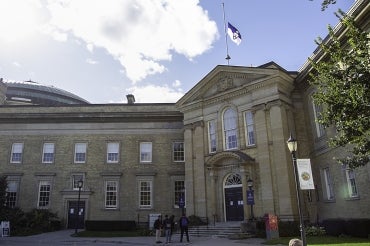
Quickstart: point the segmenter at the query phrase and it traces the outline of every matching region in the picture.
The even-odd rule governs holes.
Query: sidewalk
[[[210,237],[191,237],[189,243],[185,242],[181,243],[179,241],[179,235],[174,235],[172,243],[168,244],[161,243],[157,244],[155,242],[155,237],[123,237],[101,238],[94,238],[76,237],[70,236],[75,232],[72,230],[63,230],[59,231],[24,237],[6,237],[0,238],[0,246],[4,245],[11,246],[15,245],[19,246],[24,245],[40,246],[44,245],[53,246],[66,246],[70,245],[77,246],[86,246],[90,245],[95,246],[113,246],[118,245],[122,246],[147,245],[158,245],[179,246],[191,245],[210,246],[239,245],[260,246],[266,240],[254,238],[239,240],[231,240],[226,238]],[[166,238],[161,238],[164,243]]]

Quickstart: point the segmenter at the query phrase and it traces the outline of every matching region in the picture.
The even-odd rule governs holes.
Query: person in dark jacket
[[[184,231],[186,234],[187,242],[189,242],[189,237],[188,230],[189,220],[184,213],[181,218],[179,220],[179,224],[181,231],[181,233],[180,242],[182,242],[183,238]]]
[[[156,235],[156,243],[162,243],[159,239],[160,235],[161,237],[162,222],[162,218],[160,214],[157,219],[158,220],[155,220],[153,227],[154,227]]]

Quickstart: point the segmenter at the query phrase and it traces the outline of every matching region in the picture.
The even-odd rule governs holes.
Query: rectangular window
[[[215,153],[217,149],[217,145],[216,130],[216,124],[215,120],[212,120],[208,122],[208,134],[209,148],[209,152],[211,153]]]
[[[22,161],[23,145],[23,143],[13,143],[12,146],[11,159],[11,163],[21,163]]]
[[[145,163],[145,162],[147,163],[152,162],[152,143],[150,142],[141,142],[140,145],[140,162]]]
[[[112,142],[107,144],[107,163],[118,163],[119,159],[119,143],[115,142]]]
[[[106,181],[105,184],[105,208],[114,209],[112,208],[117,208],[117,202],[118,186],[118,182],[116,181]]]
[[[323,125],[320,123],[319,122],[320,117],[321,119],[321,114],[323,110],[322,107],[322,105],[316,105],[313,101],[312,103],[314,115],[314,119],[315,123],[316,134],[318,138],[324,135],[325,134],[325,130]]]
[[[246,140],[247,146],[250,146],[255,145],[255,141],[254,124],[254,120],[253,113],[250,111],[246,112],[245,113],[245,122]]]
[[[348,188],[348,191],[349,197],[358,197],[358,192],[356,182],[354,171],[351,169],[346,169],[346,176]]]
[[[45,209],[49,207],[50,200],[51,186],[51,182],[49,181],[40,181],[39,186],[38,203],[38,208],[43,209]]]
[[[325,168],[323,169],[324,175],[325,184],[326,198],[328,200],[333,200],[334,198],[334,192],[332,179],[329,170],[329,168]]]
[[[54,143],[44,143],[43,148],[43,155],[42,162],[45,163],[53,163],[54,161]]]
[[[185,204],[185,185],[184,181],[175,181],[174,184],[174,204],[176,208],[179,208],[179,205],[181,199]]]
[[[75,146],[75,151],[74,162],[77,163],[85,163],[86,159],[86,154],[87,144],[85,143],[76,143]]]
[[[84,176],[81,174],[76,174],[72,175],[72,189],[75,190],[79,190],[79,181],[85,181],[84,180]],[[83,184],[85,182],[81,183]]]
[[[141,180],[143,181],[139,181],[139,207],[142,208],[151,208],[152,206],[152,181],[145,181]]]
[[[9,181],[7,182],[6,197],[6,201],[5,203],[6,207],[11,208],[15,208],[17,204],[17,200],[18,186],[19,185],[17,181]]]
[[[176,162],[183,162],[185,161],[184,150],[184,143],[182,142],[174,142],[173,145],[173,161]]]

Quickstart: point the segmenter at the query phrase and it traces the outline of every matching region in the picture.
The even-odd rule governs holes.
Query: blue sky
[[[127,94],[133,93],[138,103],[166,102],[175,102],[181,97],[217,65],[226,65],[226,47],[222,3],[224,3],[226,20],[238,29],[242,36],[242,43],[238,46],[228,38],[228,47],[231,58],[230,65],[243,66],[258,66],[273,60],[287,70],[297,71],[316,48],[315,38],[327,36],[327,25],[337,25],[338,20],[334,13],[340,8],[346,12],[354,2],[349,0],[339,0],[325,11],[321,11],[321,0],[278,0],[270,1],[248,0],[95,0],[1,0],[0,7],[3,16],[0,25],[0,77],[9,81],[20,81],[31,80],[42,84],[54,86],[71,92],[93,103],[125,103]]]

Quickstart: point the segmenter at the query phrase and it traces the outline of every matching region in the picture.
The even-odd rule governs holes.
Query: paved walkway
[[[237,245],[241,246],[245,245],[254,246],[260,246],[266,240],[254,238],[239,240],[231,240],[226,238],[210,237],[190,237],[190,243],[185,242],[181,243],[179,241],[179,235],[174,235],[174,243],[166,244],[162,243],[158,244],[155,243],[155,237],[123,237],[101,238],[95,238],[73,237],[74,230],[63,230],[59,231],[24,237],[6,237],[0,238],[0,245],[15,246],[29,245],[36,246],[46,246],[44,245],[53,246],[86,246],[90,245],[95,246],[113,246],[117,245],[121,246],[148,245],[154,245],[183,246],[188,245],[211,246],[228,246]],[[165,241],[165,238],[160,238],[164,241]]]

